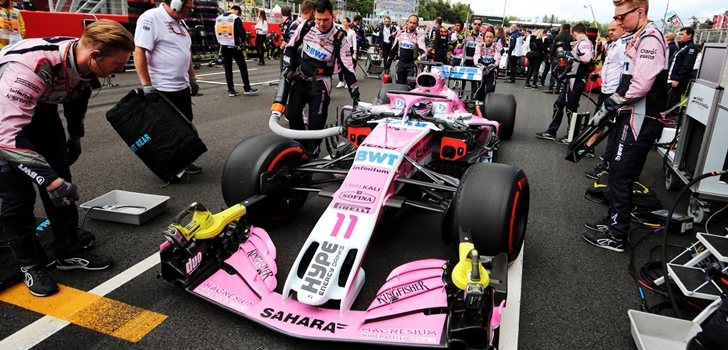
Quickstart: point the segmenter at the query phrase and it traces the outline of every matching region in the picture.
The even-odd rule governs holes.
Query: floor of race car
[[[162,239],[162,231],[175,214],[195,200],[214,210],[224,206],[219,185],[222,166],[230,150],[246,135],[268,133],[268,111],[276,87],[260,83],[278,80],[277,63],[259,67],[249,63],[250,79],[261,92],[259,97],[227,97],[222,68],[204,66],[198,73],[204,96],[194,97],[194,122],[210,150],[196,162],[205,172],[161,190],[161,183],[123,144],[104,118],[105,112],[138,83],[135,72],[120,73],[113,81],[121,86],[104,89],[91,101],[83,144],[84,153],[72,169],[83,202],[115,189],[172,196],[166,212],[140,227],[88,219],[85,226],[97,236],[95,251],[115,257],[115,265],[109,270],[97,272],[76,271],[52,272],[53,277],[69,288],[43,308],[21,288],[0,293],[0,349],[19,348],[58,349],[71,345],[85,349],[160,349],[164,348],[251,349],[340,349],[342,344],[314,342],[283,336],[195,297],[156,278],[158,266],[153,256]],[[582,240],[583,222],[603,217],[607,209],[584,199],[583,194],[590,182],[583,175],[596,161],[588,158],[575,165],[562,160],[567,147],[535,138],[534,134],[544,130],[551,119],[551,107],[556,96],[522,88],[521,79],[515,84],[498,83],[497,92],[515,94],[518,104],[515,132],[511,141],[502,142],[499,161],[524,168],[531,186],[531,206],[523,259],[511,266],[510,298],[501,332],[501,349],[634,349],[626,310],[640,306],[636,285],[627,272],[629,256],[592,247]],[[366,307],[389,272],[396,266],[415,259],[447,257],[453,250],[441,243],[438,231],[440,215],[408,209],[385,220],[376,231],[364,265],[368,280],[354,308]],[[278,249],[279,285],[281,285],[297,251],[328,201],[317,198],[308,202],[294,224],[267,228]],[[652,152],[641,180],[654,188],[663,204],[671,204],[676,194],[663,191],[660,158]],[[375,97],[381,81],[361,79],[361,93],[365,101]],[[659,236],[648,237],[638,249],[637,267],[641,267]],[[335,89],[329,112],[333,119],[337,106],[350,103],[346,89]],[[717,233],[726,222],[717,219],[710,232]],[[671,236],[671,242],[684,244],[689,238]],[[84,292],[99,287],[93,293],[105,294],[105,300]],[[354,349],[370,349],[368,345],[345,346]],[[685,212],[687,201],[683,200],[678,210]],[[650,305],[664,300],[650,296]],[[517,270],[522,261],[522,274]]]

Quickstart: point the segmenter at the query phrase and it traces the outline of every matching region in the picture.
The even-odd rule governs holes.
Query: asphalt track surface
[[[544,130],[551,118],[551,106],[556,96],[522,88],[522,81],[510,85],[499,81],[497,91],[515,94],[518,104],[515,132],[511,140],[502,143],[498,160],[523,168],[531,184],[531,205],[524,254],[519,326],[516,339],[519,349],[634,349],[626,310],[640,307],[636,286],[627,272],[629,255],[595,248],[582,241],[583,222],[605,216],[606,207],[586,201],[583,194],[589,183],[583,174],[596,161],[588,158],[575,165],[564,160],[565,146],[534,138],[534,133]],[[162,189],[161,182],[127,148],[105,119],[105,112],[139,82],[134,72],[118,74],[114,81],[119,87],[105,88],[91,100],[86,122],[86,136],[83,140],[83,154],[72,170],[83,202],[115,189],[171,196],[167,211],[140,227],[87,219],[85,227],[97,236],[94,251],[115,257],[114,267],[104,271],[51,271],[59,283],[84,291],[88,291],[155,253],[163,240],[162,232],[174,215],[195,200],[214,210],[224,207],[219,185],[223,165],[229,153],[240,140],[250,135],[270,133],[267,122],[275,86],[258,85],[260,96],[227,97],[222,68],[204,66],[199,72],[202,96],[193,98],[194,122],[209,149],[196,163],[205,169],[202,174]],[[365,349],[373,346],[316,342],[288,337],[217,307],[167,284],[156,277],[159,269],[157,265],[108,294],[108,298],[168,316],[166,320],[137,342],[133,343],[71,324],[36,345],[37,349],[337,349],[344,348]],[[365,308],[389,272],[396,266],[417,259],[449,256],[453,249],[442,244],[439,231],[441,216],[411,209],[384,220],[375,233],[364,266],[368,279],[354,307]],[[295,222],[268,230],[278,248],[279,288],[306,235],[328,203],[324,198],[309,200]],[[0,341],[44,316],[0,301]],[[663,203],[672,204],[676,194],[663,191],[660,157],[652,152],[642,177],[643,182],[654,187]],[[249,62],[251,83],[277,80],[278,64],[270,61],[265,67]],[[363,101],[374,100],[380,81],[360,79]],[[329,115],[333,117],[337,106],[351,103],[345,89],[335,89]],[[648,237],[646,246],[654,245],[659,237]],[[679,237],[674,240],[683,243],[688,239]],[[682,201],[681,210],[685,211],[686,201]],[[38,205],[36,215],[44,212]]]

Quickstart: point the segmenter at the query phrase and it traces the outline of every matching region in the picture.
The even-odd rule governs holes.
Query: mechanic
[[[399,32],[395,38],[392,50],[389,57],[385,58],[384,73],[389,74],[390,68],[393,61],[398,57],[399,59],[396,70],[396,84],[408,84],[408,77],[416,77],[417,70],[415,62],[426,55],[425,37],[415,32],[418,25],[419,17],[415,15],[410,15],[407,20],[405,30]]]
[[[391,25],[391,18],[388,16],[384,16],[383,24],[379,26],[378,31],[378,36],[379,50],[380,56],[385,58],[389,56],[391,51],[395,36],[397,35],[397,28]]]
[[[451,62],[451,65],[456,66],[460,65],[461,59],[462,59],[463,49],[462,45],[465,38],[465,33],[463,32],[464,24],[461,20],[457,20],[454,25],[451,32],[449,41],[449,45],[451,49],[453,54]]]
[[[474,67],[480,60],[481,52],[480,48],[483,43],[483,37],[480,29],[481,29],[483,21],[480,17],[474,17],[472,23],[471,30],[468,32],[463,41],[463,53],[461,61],[461,66]],[[477,89],[477,84],[474,80],[471,84],[471,90],[474,94]]]
[[[285,53],[285,48],[290,42],[291,38],[299,26],[306,22],[313,21],[313,16],[314,12],[315,4],[312,0],[306,0],[301,3],[298,17],[290,25],[286,36],[284,36],[285,44],[283,47]]]
[[[522,32],[516,24],[512,24],[510,28],[509,39],[509,44],[508,63],[507,67],[508,73],[508,79],[504,82],[511,83],[515,83],[515,80],[519,65],[520,57],[523,56],[522,49],[524,37]]]
[[[586,83],[585,79],[589,71],[593,57],[593,45],[585,33],[587,29],[583,23],[578,23],[571,29],[576,42],[572,44],[572,50],[567,52],[566,55],[571,61],[570,66],[562,79],[568,79],[566,83],[565,89],[562,90],[554,103],[552,120],[546,131],[536,134],[537,137],[541,139],[553,140],[558,143],[563,144],[568,143],[566,137],[556,140],[556,133],[562,121],[565,107],[567,110],[567,120],[571,119],[571,113],[576,113],[578,108],[581,95],[585,88]]]
[[[329,0],[318,0],[315,5],[315,26],[308,22],[300,26],[293,35],[284,53],[284,72],[271,109],[273,113],[282,114],[285,110],[292,130],[301,130],[305,128],[302,113],[305,106],[309,105],[308,124],[309,130],[322,130],[327,119],[332,85],[331,76],[342,70],[351,97],[356,105],[360,98],[359,86],[354,71],[354,65],[345,31],[334,28],[333,17],[333,6]],[[321,140],[299,140],[312,158],[318,158]]]
[[[648,17],[649,0],[613,0],[615,7],[615,19],[625,31],[634,33],[634,38],[626,44],[626,60],[618,89],[610,98],[605,100],[600,109],[590,120],[590,125],[599,125],[607,118],[616,118],[614,131],[617,135],[617,151],[610,164],[610,173],[608,181],[608,194],[611,199],[608,216],[601,221],[607,223],[606,228],[601,230],[588,230],[582,237],[589,243],[598,247],[620,252],[624,251],[629,230],[631,213],[633,206],[633,184],[638,179],[646,160],[647,155],[654,142],[661,135],[662,123],[657,119],[666,108],[665,102],[667,70],[666,59],[667,44],[662,34]]]
[[[363,24],[363,20],[362,16],[357,14],[354,18],[353,24],[353,29],[357,35],[356,37],[357,43],[357,47],[361,50],[367,50],[369,45],[368,44],[366,37],[367,30],[367,26]]]
[[[440,62],[446,65],[447,61],[448,43],[449,41],[448,32],[446,28],[442,25],[442,18],[438,16],[435,20],[435,24],[433,28],[430,33],[430,37],[431,53],[435,62]]]
[[[191,122],[193,118],[192,101],[190,97],[198,94],[199,88],[192,63],[191,48],[191,40],[188,29],[183,19],[189,16],[192,11],[194,4],[194,0],[165,0],[159,7],[145,11],[138,20],[134,35],[136,48],[134,52],[134,65],[142,86],[144,93],[151,93],[156,92],[166,96],[184,115]],[[199,174],[204,169],[194,164],[189,164],[185,170],[186,174]]]
[[[548,88],[542,92],[547,93],[553,93],[558,94],[561,89],[561,84],[558,78],[563,72],[563,67],[559,67],[559,51],[569,51],[571,43],[575,40],[571,34],[571,25],[567,23],[561,25],[559,33],[555,35],[554,39],[552,42],[549,52],[549,56],[551,60],[551,70],[550,83]]]
[[[346,17],[345,16],[343,24],[343,30],[345,30],[347,34],[346,39],[350,45],[351,49],[350,50],[352,57],[354,63],[357,59],[357,47],[356,34],[352,27],[352,23],[350,18]],[[340,70],[338,74],[339,82],[336,86],[336,88],[345,88],[347,87],[344,76],[343,70]]]
[[[282,39],[280,46],[281,51],[283,51],[288,42],[290,38],[290,28],[294,21],[292,18],[292,13],[290,7],[285,6],[281,9],[281,13],[283,20],[280,26],[281,33]],[[283,62],[281,54],[280,66],[281,72],[283,69]]]
[[[480,56],[479,65],[483,65],[483,77],[475,97],[478,101],[484,101],[485,94],[495,91],[496,82],[498,73],[498,69],[500,62],[502,49],[499,44],[494,41],[495,37],[495,31],[494,27],[490,26],[486,28],[483,39],[483,43],[479,46]]]
[[[694,30],[690,27],[683,27],[678,33],[679,50],[675,54],[668,59],[668,77],[667,81],[668,87],[668,102],[667,107],[669,108],[679,103],[683,94],[685,93],[691,80],[691,73],[699,51],[693,40]],[[675,110],[676,114],[680,112]]]
[[[215,21],[215,30],[216,38],[221,47],[221,51],[223,59],[226,81],[228,89],[228,96],[233,97],[241,95],[234,89],[232,66],[233,58],[237,64],[241,74],[244,85],[244,95],[250,95],[257,94],[257,90],[252,88],[249,81],[247,66],[244,55],[242,51],[245,44],[245,38],[246,34],[240,14],[242,9],[239,6],[235,5],[230,8],[230,11],[217,17]]]
[[[61,270],[74,269],[99,270],[108,268],[112,263],[112,259],[83,250],[78,237],[78,211],[75,203],[79,198],[76,185],[72,183],[70,167],[78,158],[81,152],[80,138],[84,136],[83,123],[92,89],[101,87],[98,79],[122,71],[134,48],[133,36],[116,21],[101,20],[88,25],[80,39],[55,37],[51,38],[23,40],[4,49],[0,58],[0,87],[2,91],[0,107],[0,197],[2,204],[0,215],[0,230],[6,234],[31,294],[37,296],[48,296],[58,291],[57,282],[44,270],[47,262],[36,236],[34,210],[36,194],[33,185],[37,185],[39,194],[53,231],[53,246],[56,252],[56,267]],[[68,140],[57,108],[57,104],[63,104],[69,137]]]
[[[608,30],[606,50],[606,54],[602,68],[600,73],[601,77],[601,91],[597,103],[595,113],[600,109],[605,100],[615,93],[620,82],[623,67],[626,60],[625,52],[626,42],[632,40],[631,36],[623,37],[625,33],[621,26],[615,20],[608,24]],[[607,139],[606,151],[602,157],[602,162],[595,164],[594,169],[585,173],[587,177],[596,180],[603,171],[609,172],[609,164],[615,152],[616,142],[616,133],[612,132],[613,128],[609,129],[610,134]],[[598,133],[590,140],[589,144],[595,143],[602,133]],[[587,228],[596,227],[588,224]]]

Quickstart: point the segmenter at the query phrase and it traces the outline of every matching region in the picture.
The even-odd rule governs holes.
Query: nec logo
[[[399,157],[398,155],[388,153],[371,151],[363,150],[359,150],[356,154],[355,161],[364,161],[372,163],[381,164],[387,163],[385,164],[392,166]]]

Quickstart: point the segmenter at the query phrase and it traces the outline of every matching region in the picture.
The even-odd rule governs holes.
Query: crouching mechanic
[[[324,128],[327,118],[332,86],[332,76],[342,70],[351,97],[356,105],[360,98],[358,83],[354,71],[354,65],[351,54],[350,45],[346,39],[347,32],[333,28],[333,6],[329,0],[318,0],[315,5],[314,22],[306,22],[297,28],[284,52],[284,69],[271,111],[279,116],[285,111],[291,130],[305,130],[302,112],[305,106],[309,105],[308,130],[320,130]],[[317,158],[320,151],[321,138],[313,140],[299,140],[312,158]]]
[[[626,59],[617,91],[604,101],[601,108],[590,120],[590,125],[600,125],[616,115],[616,123],[614,127],[617,143],[616,152],[610,162],[610,173],[608,181],[608,193],[610,200],[608,216],[594,223],[587,224],[597,229],[591,229],[582,236],[586,241],[595,246],[619,252],[624,251],[628,236],[631,212],[633,208],[633,184],[638,179],[654,141],[661,135],[662,123],[657,119],[665,109],[666,84],[667,74],[666,56],[667,44],[662,34],[647,16],[649,5],[647,0],[613,0],[615,7],[615,20],[627,32],[635,33],[633,39],[626,46]]]
[[[488,26],[483,36],[483,42],[478,49],[480,52],[480,59],[478,63],[483,68],[483,77],[480,85],[475,95],[476,99],[483,102],[486,93],[494,92],[498,73],[498,69],[501,58],[501,45],[494,41],[495,35],[494,27]]]
[[[415,15],[411,15],[407,20],[405,30],[398,33],[394,41],[389,57],[385,58],[385,68],[384,73],[388,75],[393,61],[398,57],[399,59],[396,69],[396,84],[408,84],[408,77],[415,77],[417,72],[415,61],[422,59],[426,57],[426,47],[424,35],[420,35],[416,30],[418,26],[419,18]]]
[[[134,48],[133,36],[116,21],[100,20],[89,25],[80,39],[55,37],[51,38],[23,40],[0,51],[0,167],[0,197],[3,201],[0,216],[0,227],[6,234],[31,294],[38,296],[48,296],[58,291],[58,286],[45,270],[46,258],[35,236],[35,219],[34,215],[35,195],[34,185],[38,187],[43,204],[53,229],[57,268],[61,270],[72,269],[100,270],[111,266],[111,259],[82,250],[78,237],[78,213],[75,203],[79,198],[76,185],[71,182],[70,166],[81,153],[80,139],[84,134],[83,121],[92,89],[100,87],[98,79],[123,70]],[[68,140],[56,106],[63,103],[69,136]]]

